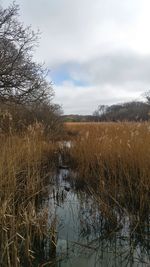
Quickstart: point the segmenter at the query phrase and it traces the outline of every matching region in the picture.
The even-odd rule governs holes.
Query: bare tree
[[[50,100],[53,95],[53,91],[50,83],[47,82],[46,78],[47,74],[47,70],[40,64],[35,63],[32,56],[33,48],[37,45],[39,34],[32,31],[30,27],[24,27],[18,20],[18,13],[19,7],[14,3],[4,10],[1,6],[0,9],[0,101],[4,103],[9,102],[22,103],[20,104],[38,102]]]
[[[102,119],[103,118],[104,119],[106,111],[107,111],[108,106],[106,105],[99,105],[97,109],[93,112],[93,116],[97,118],[98,121]]]
[[[148,104],[150,105],[150,90],[146,91],[144,94],[145,99],[146,98]]]

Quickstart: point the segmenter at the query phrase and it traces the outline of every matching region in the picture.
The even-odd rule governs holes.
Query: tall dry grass
[[[150,206],[150,123],[129,123],[70,123],[66,124],[66,128],[74,133],[78,131],[78,135],[74,137],[70,151],[71,158],[73,159],[73,165],[76,169],[78,174],[78,181],[90,184],[103,200],[106,204],[115,203],[120,208],[130,214],[135,215],[138,220],[143,220],[149,214]]]
[[[48,215],[46,210],[39,212],[37,205],[38,197],[44,188],[45,186],[45,180],[51,174],[47,175],[47,173],[52,171],[56,149],[56,144],[44,140],[42,125],[36,124],[27,128],[29,129],[20,136],[16,135],[0,135],[0,146],[1,150],[0,157],[0,266],[31,266],[38,253],[43,245],[44,240],[47,234],[47,217]]]

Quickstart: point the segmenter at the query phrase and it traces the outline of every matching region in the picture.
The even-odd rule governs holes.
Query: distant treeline
[[[98,106],[97,110],[93,113],[95,119],[99,121],[145,121],[149,120],[150,116],[150,104],[149,102],[131,101],[133,102],[128,102],[120,104],[115,104],[110,106],[102,105]]]
[[[93,115],[64,115],[63,117],[64,121],[69,122],[80,122],[109,121],[148,121],[150,118],[150,102],[148,98],[148,92],[146,97],[147,101],[147,102],[136,101],[128,102],[120,104],[116,104],[108,106],[106,105],[99,105],[97,109],[93,112]]]
[[[76,115],[72,114],[70,115],[62,115],[63,121],[66,122],[91,122],[96,120],[95,116],[91,115]]]

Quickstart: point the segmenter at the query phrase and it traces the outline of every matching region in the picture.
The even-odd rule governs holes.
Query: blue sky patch
[[[52,79],[52,83],[56,85],[62,85],[62,83],[66,81],[71,82],[75,85],[77,86],[81,86],[82,87],[87,86],[87,83],[85,81],[81,80],[74,79],[71,75],[71,70],[75,69],[78,67],[73,64],[67,64],[60,66],[55,69],[51,70],[50,75]]]

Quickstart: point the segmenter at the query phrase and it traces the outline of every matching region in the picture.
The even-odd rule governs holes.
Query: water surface
[[[56,251],[56,258],[51,266],[60,267],[84,267],[115,266],[119,267],[132,266],[134,267],[139,266],[150,266],[150,233],[147,229],[146,236],[142,237],[136,229],[132,229],[130,219],[126,216],[119,218],[119,213],[117,216],[119,223],[113,223],[107,218],[102,215],[99,204],[95,198],[84,190],[76,190],[71,178],[74,174],[68,169],[60,169],[58,174],[56,176],[56,184],[51,189],[49,193],[48,205],[50,213],[50,221],[53,215],[56,219],[56,244],[57,242]]]

